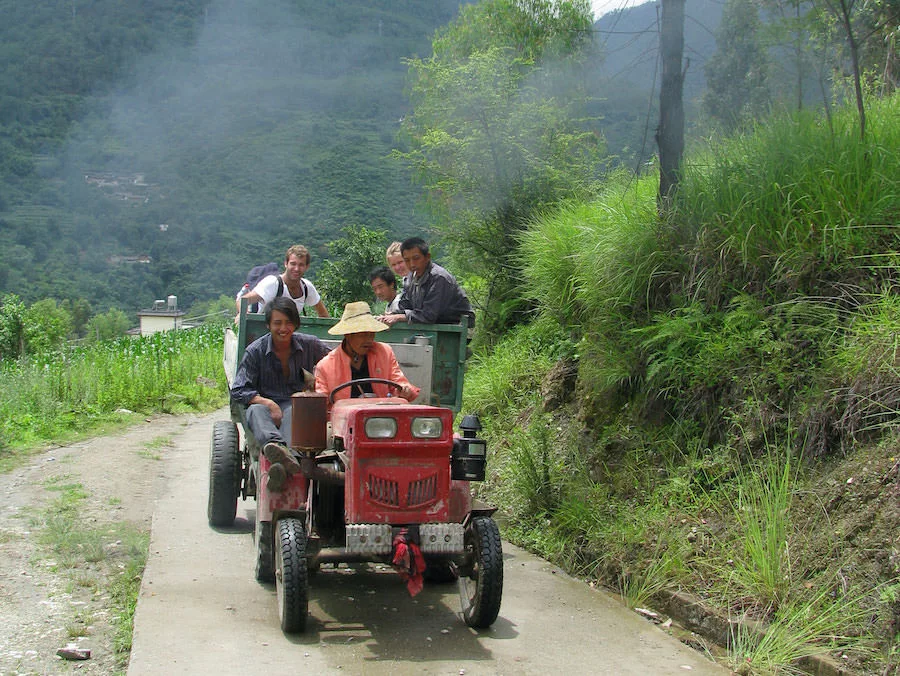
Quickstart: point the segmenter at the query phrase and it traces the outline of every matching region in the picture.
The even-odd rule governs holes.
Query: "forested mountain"
[[[15,293],[29,303],[41,298],[88,299],[96,313],[115,306],[130,312],[175,293],[182,307],[234,292],[251,265],[279,258],[287,245],[302,241],[314,251],[312,278],[329,242],[347,225],[363,225],[395,237],[428,232],[426,217],[417,210],[421,195],[405,167],[389,157],[407,109],[405,57],[430,55],[433,32],[454,18],[463,0],[158,0],[123,3],[117,0],[44,0],[35,4],[0,0],[0,203],[0,294]],[[657,105],[653,94],[657,32],[657,7],[651,3],[603,17],[595,26],[596,60],[589,84],[596,89],[595,117],[612,154],[627,166],[653,155]],[[715,46],[710,32],[721,11],[713,0],[689,2],[686,35],[692,60],[685,97],[693,101],[702,85],[702,60]]]
[[[279,259],[288,243],[305,242],[319,257],[343,225],[360,224],[399,236],[423,231],[424,222],[415,212],[417,195],[404,168],[387,158],[405,109],[403,57],[428,54],[433,31],[456,15],[459,0],[158,0],[124,3],[114,0],[47,0],[36,3],[1,0],[0,5],[0,203],[0,293],[14,292],[29,302],[45,297],[88,299],[98,311],[114,305],[130,311],[173,292],[183,305],[234,291],[248,267],[263,260]]]

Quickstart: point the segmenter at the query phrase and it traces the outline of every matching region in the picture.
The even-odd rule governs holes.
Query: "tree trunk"
[[[854,82],[856,101],[858,110],[861,139],[865,140],[866,119],[864,101],[861,85],[861,77],[859,59],[859,50],[857,40],[854,34],[851,15],[853,10],[854,0],[840,0],[839,5],[842,23],[846,33],[850,51],[851,60]]]
[[[660,94],[660,121],[656,136],[659,151],[660,171],[660,182],[657,204],[660,214],[666,213],[671,205],[678,183],[684,147],[683,71],[682,67],[684,43],[684,16],[685,0],[662,0],[662,12],[660,38],[660,56],[662,63],[662,72]]]

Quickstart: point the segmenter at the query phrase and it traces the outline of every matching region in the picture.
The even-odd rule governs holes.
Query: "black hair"
[[[401,253],[415,248],[419,249],[423,256],[429,256],[429,246],[421,237],[410,237],[403,241],[401,245]]]
[[[396,277],[392,270],[385,266],[375,267],[369,274],[368,279],[370,283],[379,278],[383,280],[387,286],[396,286]]]
[[[295,326],[295,330],[300,327],[300,316],[295,302],[290,298],[286,296],[278,296],[266,305],[265,310],[265,321],[267,328],[270,324],[273,311],[279,311],[286,315],[291,323]]]

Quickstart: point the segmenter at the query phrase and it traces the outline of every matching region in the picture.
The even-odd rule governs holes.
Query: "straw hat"
[[[360,301],[346,304],[340,321],[327,330],[330,335],[343,335],[364,332],[377,332],[388,330],[389,326],[375,319],[371,313],[368,303]]]

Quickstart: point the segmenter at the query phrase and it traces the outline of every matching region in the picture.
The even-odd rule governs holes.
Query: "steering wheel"
[[[402,391],[404,386],[395,381],[381,378],[361,378],[345,382],[335,387],[329,394],[329,404],[334,404],[335,398],[335,394],[343,389],[357,385],[377,383],[384,384],[397,389],[398,393]]]

